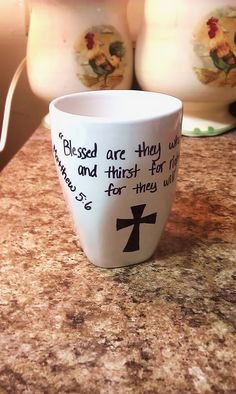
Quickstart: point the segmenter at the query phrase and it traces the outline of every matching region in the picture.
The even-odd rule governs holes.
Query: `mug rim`
[[[85,91],[73,93],[68,94],[57,97],[50,102],[49,106],[49,110],[50,114],[55,111],[59,113],[65,117],[76,118],[82,120],[86,122],[105,123],[138,123],[155,120],[168,117],[177,113],[183,110],[183,102],[177,97],[165,93],[159,92],[150,91],[134,90],[122,90],[116,89],[114,90],[107,90]],[[165,109],[162,113],[158,112],[140,117],[125,117],[119,116],[113,117],[103,116],[85,115],[77,113],[70,112],[58,107],[59,103],[60,104],[66,103],[68,100],[72,100],[81,97],[86,97],[91,96],[95,97],[102,96],[100,97],[109,96],[109,95],[115,97],[120,96],[120,100],[124,96],[130,96],[131,106],[136,104],[132,102],[132,97],[143,96],[143,98],[149,98],[153,97],[154,101],[157,97],[160,99],[164,99],[167,101],[171,102],[171,109]]]

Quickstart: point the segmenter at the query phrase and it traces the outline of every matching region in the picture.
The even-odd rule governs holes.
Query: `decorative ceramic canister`
[[[235,0],[170,0],[146,0],[145,7],[144,25],[137,42],[135,64],[137,79],[143,89],[162,92],[179,97],[184,103],[183,134],[193,136],[204,136],[220,134],[230,129],[236,125],[236,119],[228,113],[229,104],[236,99],[236,4]]]
[[[27,54],[27,66],[30,85],[35,94],[48,102],[58,96],[79,91],[109,89],[130,89],[132,81],[132,45],[129,35],[127,19],[127,0],[30,0],[30,21]]]

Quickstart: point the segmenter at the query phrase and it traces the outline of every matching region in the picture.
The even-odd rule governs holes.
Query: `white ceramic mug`
[[[96,265],[103,267],[120,267],[145,261],[154,253],[168,217],[175,192],[179,157],[182,114],[182,104],[179,99],[166,95],[157,93],[136,91],[115,90],[106,91],[82,92],[58,98],[51,102],[50,111],[53,153],[61,185],[78,233],[82,247],[89,260]]]

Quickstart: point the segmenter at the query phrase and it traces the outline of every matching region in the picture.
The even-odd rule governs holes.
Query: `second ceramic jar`
[[[57,96],[80,91],[106,89],[127,89],[131,88],[133,67],[132,56],[132,44],[128,32],[127,15],[127,0],[46,0],[30,0],[30,23],[27,53],[27,66],[30,85],[34,93],[46,101],[50,101]]]
[[[203,136],[220,134],[236,125],[236,119],[228,113],[228,104],[236,99],[236,4],[234,0],[171,0],[145,0],[145,23],[137,43],[135,64],[137,79],[143,89],[158,91],[177,96],[184,101],[183,134],[194,136]]]

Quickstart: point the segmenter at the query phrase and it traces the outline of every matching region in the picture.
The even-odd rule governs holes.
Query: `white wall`
[[[24,55],[26,46],[25,23],[25,17],[24,4],[23,0],[0,0],[0,60],[1,58],[0,67],[1,72],[0,75],[0,84],[1,90],[6,89],[9,82],[12,74],[16,66]],[[2,104],[3,99],[2,94],[0,98]]]
[[[26,24],[24,0],[0,0],[0,131],[2,124],[2,117],[5,99],[10,82],[15,70],[20,62],[24,57],[26,53],[26,45],[27,41],[26,32]],[[30,136],[40,122],[41,117],[46,111],[46,106],[33,96],[29,86],[25,70],[16,89],[14,98],[8,140],[4,152],[0,153],[0,171]]]

